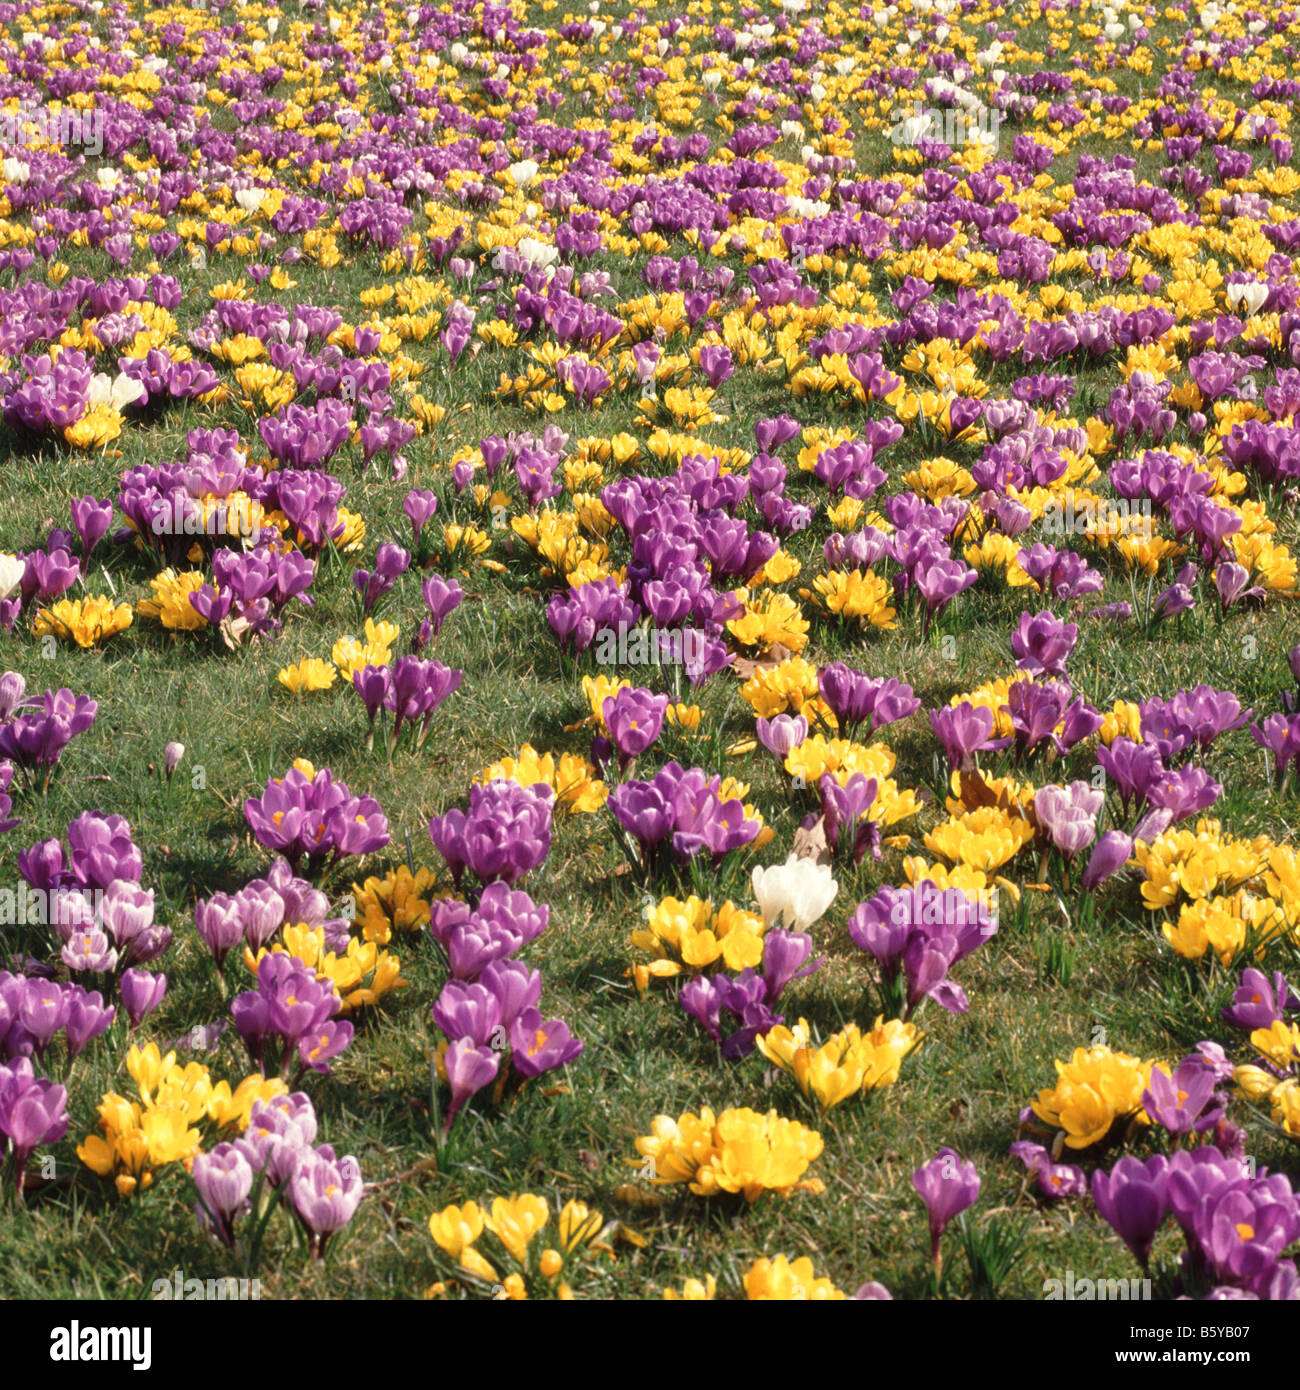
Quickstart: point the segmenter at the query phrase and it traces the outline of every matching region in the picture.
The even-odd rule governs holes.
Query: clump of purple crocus
[[[67,1093],[65,1087],[35,1076],[29,1057],[21,1057],[0,1066],[0,1140],[0,1157],[7,1156],[16,1189],[21,1199],[28,1157],[42,1144],[58,1142],[66,1134],[69,1122],[66,1111]]]
[[[511,780],[498,778],[471,788],[468,812],[454,809],[428,822],[432,842],[447,864],[458,889],[467,867],[483,885],[499,881],[512,884],[542,863],[550,851],[554,792],[548,785],[540,783],[525,787]]]
[[[258,963],[256,988],[241,993],[231,1002],[232,1017],[251,1058],[263,1073],[287,1077],[296,1059],[299,1077],[309,1069],[328,1075],[330,1061],[349,1045],[354,1031],[350,1022],[334,1020],[342,1005],[334,985],[298,959],[282,951],[265,953]]]
[[[891,1016],[910,1018],[925,997],[951,1012],[964,1013],[970,1007],[963,990],[947,976],[953,966],[995,935],[998,929],[996,894],[987,902],[970,898],[960,888],[941,889],[926,879],[902,888],[886,886],[857,907],[849,919],[848,930],[854,942],[876,960],[880,968],[882,999]]]
[[[372,796],[353,796],[345,783],[335,780],[329,767],[318,769],[312,777],[294,766],[281,778],[270,778],[261,798],[247,798],[244,807],[246,819],[259,843],[284,855],[292,869],[304,855],[313,868],[332,855],[335,862],[346,856],[372,853],[390,842],[388,823],[378,802]]]
[[[98,712],[98,703],[87,696],[76,696],[70,689],[62,688],[18,704],[0,726],[0,757],[10,760],[22,771],[29,787],[34,786],[36,769],[43,768],[42,793],[47,790],[55,766],[70,741],[90,728]]]
[[[247,1128],[236,1141],[220,1144],[195,1159],[191,1173],[199,1197],[194,1210],[199,1225],[231,1250],[238,1247],[237,1223],[256,1209],[259,1222],[251,1237],[258,1245],[274,1204],[284,1200],[305,1232],[312,1256],[322,1258],[328,1241],[351,1220],[365,1192],[358,1163],[350,1156],[339,1159],[330,1145],[313,1145],[319,1125],[309,1098],[301,1091],[254,1103]]]
[[[680,1005],[720,1047],[725,1059],[743,1058],[753,1051],[757,1037],[784,1022],[784,1016],[773,1011],[788,983],[816,972],[823,959],[809,960],[814,946],[810,934],[781,929],[766,933],[761,972],[749,967],[732,976],[724,972],[697,976],[682,986],[677,997]],[[732,1014],[740,1026],[723,1036],[722,1011]]]
[[[375,721],[381,709],[393,714],[392,725],[385,738],[389,752],[397,747],[404,723],[411,730],[415,749],[422,747],[437,709],[459,688],[463,673],[460,669],[453,670],[438,662],[411,655],[400,657],[390,666],[368,666],[353,673],[353,686],[363,701],[370,724],[367,747],[373,747]]]
[[[608,804],[619,825],[637,843],[643,866],[654,869],[665,845],[670,845],[675,856],[682,861],[707,849],[716,865],[729,852],[754,842],[761,829],[759,822],[745,817],[743,803],[737,798],[721,800],[721,776],[709,777],[702,769],[683,770],[675,760],[658,771],[650,781],[628,780],[611,793]]]

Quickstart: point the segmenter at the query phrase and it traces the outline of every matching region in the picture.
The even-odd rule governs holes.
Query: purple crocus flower
[[[254,1179],[254,1171],[241,1149],[235,1143],[220,1143],[207,1153],[198,1154],[190,1170],[200,1199],[195,1211],[201,1223],[229,1247],[234,1247],[234,1223],[237,1217],[246,1211]]]
[[[409,568],[411,560],[410,552],[391,542],[383,542],[378,548],[373,572],[358,569],[352,576],[353,584],[361,594],[363,614],[369,614],[380,598],[391,590],[399,577]]]
[[[602,711],[610,738],[618,754],[620,770],[624,772],[635,758],[654,744],[661,732],[668,701],[668,695],[657,695],[643,688],[625,687],[604,701]]]
[[[700,1024],[711,1038],[718,1043],[722,1040],[720,1018],[722,999],[718,987],[718,981],[708,976],[698,975],[682,985],[678,993],[678,1001],[683,1010]]]
[[[1072,1196],[1083,1196],[1087,1191],[1087,1181],[1082,1169],[1076,1166],[1055,1163],[1047,1149],[1042,1145],[1028,1141],[1017,1141],[1010,1144],[1009,1153],[1024,1163],[1029,1172],[1035,1175],[1037,1192],[1042,1196],[1053,1201]]]
[[[112,1006],[105,1008],[102,996],[98,991],[88,991],[76,985],[67,987],[68,1002],[64,1030],[69,1060],[75,1059],[93,1039],[107,1030],[116,1016],[116,1009]]]
[[[431,634],[436,635],[447,618],[460,604],[463,598],[463,591],[458,581],[454,580],[448,581],[437,575],[432,575],[422,583],[422,595],[430,613]]]
[[[1032,616],[1022,613],[1017,631],[1011,637],[1011,647],[1019,666],[1036,675],[1063,675],[1065,663],[1077,640],[1077,625],[1064,623],[1048,609]]]
[[[1169,1160],[1162,1155],[1154,1155],[1144,1163],[1135,1157],[1121,1157],[1109,1173],[1098,1170],[1092,1175],[1091,1192],[1100,1216],[1120,1235],[1145,1271],[1153,1240],[1170,1206],[1166,1183]]]
[[[1115,782],[1119,790],[1123,811],[1127,816],[1131,802],[1140,809],[1152,788],[1161,778],[1165,771],[1159,754],[1154,747],[1125,738],[1117,738],[1110,747],[1100,746],[1097,751],[1098,762],[1108,777]]]
[[[978,573],[961,562],[951,559],[940,559],[916,570],[915,583],[925,603],[926,609],[922,625],[922,637],[928,632],[930,621],[944,611],[954,598],[977,582]]]
[[[500,999],[494,991],[484,984],[468,982],[454,978],[446,982],[432,1009],[433,1021],[449,1039],[469,1039],[477,1046],[487,1046],[502,1023]]]
[[[995,726],[995,719],[991,710],[973,705],[970,701],[964,701],[957,705],[930,711],[929,718],[932,730],[943,746],[951,766],[955,769],[968,770],[973,767],[973,754],[986,746]]]
[[[953,1149],[946,1147],[940,1149],[934,1158],[913,1172],[913,1185],[925,1204],[928,1212],[932,1262],[937,1275],[941,1267],[940,1240],[945,1229],[952,1219],[973,1205],[979,1195],[981,1184],[974,1162],[963,1162]]]
[[[155,974],[138,969],[130,969],[123,972],[120,982],[121,997],[132,1026],[138,1026],[161,1002],[167,990],[167,978],[165,974]]]
[[[795,716],[781,714],[769,719],[759,717],[756,722],[756,731],[759,742],[780,761],[784,762],[790,751],[801,744],[807,737],[809,729],[808,721],[804,715]]]
[[[774,930],[767,933],[764,939],[763,966],[762,979],[766,988],[763,1002],[774,1005],[789,983],[812,974],[822,965],[821,957],[808,963],[813,949],[813,940],[809,934],[784,930]]]
[[[456,1115],[467,1100],[478,1091],[490,1084],[496,1078],[500,1065],[500,1054],[485,1046],[476,1046],[470,1038],[462,1038],[450,1044],[445,1052],[444,1063],[452,1094],[451,1101],[444,1123],[444,1133],[449,1132]]]
[[[438,496],[430,490],[410,489],[403,503],[403,508],[412,525],[414,540],[417,544],[423,527],[432,519],[438,509]]]
[[[1189,1066],[1185,1063],[1179,1066],[1172,1078],[1159,1069],[1153,1069],[1149,1085],[1142,1095],[1142,1105],[1150,1117],[1171,1133],[1177,1135],[1186,1134],[1212,1127],[1222,1113],[1222,1106],[1206,1113],[1215,1095],[1216,1078],[1213,1071],[1198,1058]]]
[[[330,1070],[328,1063],[346,1049],[354,1035],[354,1026],[346,1020],[327,1020],[314,1027],[297,1042],[297,1054],[301,1068],[309,1069],[323,1075],[328,1074]]]
[[[1131,857],[1133,850],[1133,838],[1119,831],[1112,830],[1107,832],[1098,840],[1081,879],[1081,887],[1085,890],[1092,890],[1119,870]]]
[[[254,955],[261,951],[286,921],[285,899],[265,880],[252,880],[234,896],[245,942]],[[294,920],[307,920],[305,916],[299,916]]]
[[[1104,800],[1104,793],[1083,781],[1075,781],[1063,787],[1051,784],[1039,788],[1034,798],[1034,816],[1068,866],[1075,856],[1092,843],[1096,834],[1096,818]]]
[[[353,1157],[336,1160],[332,1151],[315,1150],[304,1154],[287,1188],[292,1207],[309,1236],[315,1256],[322,1257],[327,1240],[351,1220],[364,1194],[364,1189],[359,1166]]]
[[[875,778],[868,779],[864,773],[858,772],[851,775],[842,787],[833,773],[824,773],[819,782],[827,843],[833,855],[839,851],[842,830],[855,864],[859,864],[869,847],[875,859],[881,858],[881,840],[879,823],[870,819],[870,811],[877,794],[878,784]]]
[[[521,1013],[510,1030],[512,1065],[521,1075],[532,1078],[564,1065],[581,1054],[584,1044],[579,1040],[572,1037],[567,1026],[558,1019],[543,1021],[540,1012],[534,1008],[528,1008]]]
[[[1230,1005],[1224,1008],[1221,1016],[1234,1027],[1250,1031],[1270,1028],[1274,1022],[1300,1007],[1300,995],[1296,994],[1280,971],[1274,973],[1271,980],[1261,971],[1253,967],[1247,967],[1242,973]]]
[[[98,501],[92,495],[74,500],[71,504],[72,519],[81,543],[83,567],[98,543],[106,533],[112,521],[113,505],[109,499]]]
[[[7,1065],[0,1065],[0,1134],[6,1138],[11,1151],[17,1189],[21,1197],[28,1157],[42,1144],[58,1142],[66,1134],[69,1122],[66,1112],[67,1093],[65,1087],[35,1076],[29,1058],[22,1057]]]

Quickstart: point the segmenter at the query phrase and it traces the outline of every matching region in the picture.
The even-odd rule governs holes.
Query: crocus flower
[[[1124,1241],[1145,1270],[1153,1239],[1168,1210],[1169,1200],[1166,1188],[1167,1159],[1162,1155],[1154,1155],[1144,1163],[1135,1157],[1127,1156],[1120,1158],[1109,1174],[1099,1169],[1092,1175],[1091,1192],[1099,1213]]]
[[[18,1193],[22,1193],[28,1157],[41,1145],[58,1141],[66,1134],[69,1122],[66,1112],[67,1093],[65,1087],[34,1076],[30,1060],[24,1057],[6,1065],[0,1065],[0,1132],[9,1142]]]
[[[986,746],[995,724],[994,713],[987,708],[974,706],[970,701],[964,701],[953,707],[946,707],[928,712],[931,728],[942,744],[951,766],[955,769],[969,770],[973,765],[972,756],[974,752]]]
[[[760,717],[756,722],[756,731],[759,742],[780,761],[784,762],[790,751],[806,739],[809,728],[807,718],[802,715],[794,716],[782,714],[769,719]]]
[[[963,1162],[954,1150],[944,1147],[931,1160],[914,1171],[912,1183],[927,1207],[930,1233],[932,1263],[937,1274],[941,1266],[940,1239],[950,1221],[973,1204],[979,1196],[981,1184],[974,1162]]]
[[[331,1151],[327,1154],[317,1150],[304,1154],[288,1186],[289,1198],[293,1209],[311,1238],[313,1252],[318,1257],[323,1257],[324,1248],[330,1237],[345,1226],[352,1219],[364,1193],[360,1169],[355,1159],[349,1156],[337,1161]]]
[[[1271,1028],[1274,1022],[1300,1007],[1300,997],[1291,987],[1281,972],[1274,972],[1271,980],[1262,971],[1248,966],[1243,972],[1230,1004],[1221,1011],[1221,1016],[1234,1027],[1249,1031]]]
[[[422,595],[429,610],[432,629],[432,635],[436,635],[447,618],[463,600],[463,591],[458,581],[454,580],[448,581],[434,574],[424,581],[422,587]]]
[[[1222,1112],[1221,1106],[1207,1114],[1207,1109],[1214,1097],[1216,1080],[1213,1070],[1195,1062],[1191,1067],[1179,1066],[1173,1079],[1159,1069],[1153,1069],[1150,1082],[1142,1097],[1143,1107],[1151,1118],[1171,1133],[1177,1135],[1186,1134],[1212,1127]]]
[[[444,1063],[452,1094],[451,1103],[444,1121],[444,1133],[448,1132],[459,1110],[471,1096],[491,1083],[497,1075],[500,1064],[500,1054],[485,1046],[476,1046],[470,1038],[462,1038],[450,1044],[446,1051]]]
[[[246,1210],[254,1178],[254,1172],[243,1152],[234,1143],[223,1143],[195,1157],[191,1172],[199,1197],[196,1213],[201,1223],[214,1233],[227,1247],[234,1247],[234,1220]]]
[[[102,996],[98,991],[88,991],[76,986],[69,986],[65,993],[69,995],[64,1030],[69,1059],[75,1059],[90,1041],[107,1030],[116,1016],[116,1009],[111,1006],[105,1008]]]
[[[1081,887],[1086,890],[1092,890],[1120,869],[1133,854],[1133,838],[1119,831],[1107,832],[1098,840],[1081,879]]]
[[[617,694],[606,699],[601,707],[610,738],[618,754],[620,770],[625,771],[633,759],[653,745],[659,736],[668,702],[668,695],[655,695],[648,690],[624,686]]]
[[[438,496],[431,491],[419,489],[410,489],[403,503],[403,509],[410,520],[413,530],[414,540],[418,543],[422,529],[436,513],[438,506]]]
[[[570,1035],[567,1026],[559,1020],[543,1021],[538,1009],[530,1008],[524,1010],[516,1020],[510,1031],[512,1065],[524,1077],[534,1077],[564,1065],[578,1056],[583,1051],[583,1043]]]
[[[806,933],[784,930],[768,931],[764,938],[763,965],[763,978],[766,988],[765,1003],[774,1005],[790,982],[814,973],[822,963],[820,958],[808,964],[813,948],[812,937]]]
[[[1077,625],[1063,623],[1049,609],[1032,616],[1022,613],[1018,628],[1011,638],[1012,651],[1020,667],[1035,674],[1063,675],[1065,663],[1077,640]]]
[[[1082,1169],[1076,1166],[1055,1163],[1047,1149],[1039,1144],[1027,1141],[1017,1141],[1010,1145],[1009,1151],[1012,1156],[1018,1158],[1035,1177],[1037,1190],[1040,1195],[1053,1201],[1072,1196],[1083,1196],[1087,1191],[1087,1181]]]
[[[830,869],[810,858],[801,859],[792,853],[783,864],[754,868],[751,877],[752,888],[765,922],[770,929],[780,923],[796,931],[804,931],[821,918],[838,892],[838,886]]]
[[[1075,856],[1095,840],[1095,820],[1104,800],[1104,793],[1081,780],[1063,786],[1049,784],[1039,789],[1034,797],[1034,815],[1068,865]]]
[[[178,742],[172,741],[166,744],[164,750],[164,772],[168,785],[184,757],[185,749],[184,745]]]
[[[165,974],[155,974],[138,969],[130,969],[123,972],[120,982],[121,997],[132,1026],[138,1026],[161,1002],[167,990],[167,978]]]
[[[97,501],[92,495],[72,501],[71,508],[73,522],[81,542],[83,567],[96,546],[106,533],[112,521],[113,505],[108,499]]]

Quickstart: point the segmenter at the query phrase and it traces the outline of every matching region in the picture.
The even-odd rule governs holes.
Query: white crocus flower
[[[516,245],[515,250],[529,265],[539,268],[551,267],[560,258],[558,249],[535,238],[525,237]]]
[[[824,915],[837,894],[838,886],[829,867],[809,858],[799,858],[792,854],[784,864],[754,868],[752,876],[752,887],[767,928],[774,928],[780,923],[791,930],[806,931]]]
[[[535,161],[526,159],[510,164],[506,171],[508,177],[515,187],[521,190],[525,189],[536,180],[540,171],[540,165]]]
[[[26,568],[25,561],[12,554],[0,554],[0,600],[6,599],[19,587]]]
[[[117,410],[138,400],[145,394],[145,388],[142,383],[121,373],[112,379],[105,373],[96,373],[91,379],[88,394],[88,405],[92,407],[100,405],[108,405]]]

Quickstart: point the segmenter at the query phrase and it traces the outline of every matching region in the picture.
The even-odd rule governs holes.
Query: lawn
[[[741,1297],[755,1260],[804,1257],[839,1290],[879,1282],[896,1298],[1042,1298],[1049,1279],[1134,1277],[1140,1266],[1087,1193],[1050,1200],[1009,1145],[1068,1131],[1021,1115],[1078,1047],[1175,1066],[1205,1041],[1246,1065],[1263,1052],[1222,1017],[1245,967],[1294,972],[1300,893],[1267,873],[1268,853],[1296,838],[1296,791],[1251,733],[1294,692],[1295,615],[1294,267],[1262,231],[1297,216],[1287,104],[1251,90],[1288,72],[1295,26],[1223,11],[1207,52],[1196,7],[1121,9],[1119,39],[1097,11],[981,1],[907,15],[828,4],[656,6],[266,6],[6,6],[8,100],[93,94],[105,117],[103,149],[6,147],[3,245],[37,253],[0,271],[8,504],[0,514],[0,556],[51,551],[78,498],[113,501],[113,520],[66,593],[25,584],[3,657],[33,696],[64,688],[97,701],[95,721],[47,768],[15,772],[0,887],[26,888],[17,857],[88,812],[125,817],[169,947],[148,965],[168,978],[161,1004],[131,1028],[115,966],[73,971],[48,925],[1,925],[10,971],[99,989],[118,1016],[70,1062],[60,1035],[34,1069],[66,1092],[67,1131],[6,1170],[0,1296],[148,1298],[157,1279],[256,1276],[266,1298],[458,1298],[519,1291],[488,1236],[478,1242],[494,1273],[477,1278],[431,1237],[432,1215],[521,1193],[588,1205],[609,1249],[569,1252],[559,1281],[538,1263],[557,1226],[529,1246],[528,1294],[649,1299],[712,1275],[720,1296]],[[381,806],[388,836],[377,849],[298,864],[359,943],[373,879],[427,868],[439,897],[456,888],[429,828],[524,745],[578,767],[589,798],[555,802],[550,852],[511,886],[550,908],[549,925],[517,955],[542,976],[542,1019],[561,1018],[583,1048],[560,1069],[482,1087],[450,1124],[432,1011],[451,969],[424,910],[378,946],[400,961],[400,985],[351,1009],[349,1045],[301,1078],[326,1145],[354,1159],[365,1186],[351,1218],[314,1259],[285,1199],[258,1234],[265,1185],[224,1244],[196,1223],[194,1165],[237,1134],[203,1111],[193,1147],[154,1145],[127,1184],[81,1160],[111,1092],[151,1107],[127,1058],[152,1044],[233,1087],[257,1068],[232,1021],[231,1000],[257,986],[242,940],[219,969],[195,926],[195,905],[267,875],[275,855],[244,809],[300,759]],[[730,1058],[677,1001],[688,977],[735,974],[714,962],[646,980],[645,918],[668,896],[757,911],[751,874],[798,853],[834,872],[835,899],[808,929],[820,969],[787,985],[776,1011],[821,1042],[902,1008],[847,924],[859,904],[919,876],[998,890],[997,930],[950,970],[969,1008],[925,996],[909,1014],[921,1036],[894,1080],[825,1108],[758,1049]],[[694,456],[752,484],[732,510],[781,548],[760,566],[705,572],[722,606],[708,633],[731,663],[695,685],[679,665],[601,663],[558,640],[547,607],[612,575],[634,593],[693,564],[638,555],[614,500],[621,480],[680,478]],[[314,562],[309,604],[288,602],[279,628],[151,617],[157,578],[170,563],[212,586],[237,538],[127,533],[130,471],[191,462],[190,505],[214,501],[193,430],[236,430],[245,468],[320,470],[345,485],[346,533],[316,545],[270,501],[277,550]],[[1166,753],[1165,770],[1202,767],[1219,792],[1177,827],[1256,842],[1248,868],[1210,888],[1190,870],[1158,904],[1138,843],[1094,893],[1079,886],[1095,838],[1142,828],[1098,758],[1119,737],[1154,746],[1157,714],[1135,708],[1201,686],[1233,693],[1249,720]],[[647,1167],[635,1144],[656,1119],[707,1109],[773,1110],[821,1136],[808,1190],[703,1196]],[[984,697],[1006,747],[985,744],[952,768],[929,715],[1016,674],[1022,613],[1075,625],[1064,669],[1098,724],[1064,752],[1050,747],[1057,717],[1021,756],[999,694]],[[1119,1103],[1091,1142],[1052,1151],[1086,1175],[1213,1141],[1294,1176],[1293,1059],[1283,1052],[1253,1099],[1225,1072],[1222,1125],[1188,1135]],[[643,859],[602,797],[673,762],[731,780],[765,825],[757,843]],[[462,674],[419,746],[368,715],[335,645],[374,618],[400,633],[359,666],[391,667],[418,642],[431,577],[458,581],[464,597],[418,652]],[[215,386],[79,407],[85,427],[45,421],[50,344],[128,382],[151,350],[210,368]],[[918,707],[830,760],[795,659],[907,682]],[[820,771],[877,765],[918,808],[878,827],[878,855],[819,854]],[[957,64],[969,91],[1006,109],[994,149],[891,142],[899,108],[943,103]],[[625,767],[597,768],[596,676],[664,696],[678,713]],[[977,580],[935,606],[894,548],[906,495],[957,509],[934,555]],[[813,581],[834,573],[827,538],[877,524],[892,547],[858,574],[880,588],[875,621],[829,610]],[[979,1171],[979,1197],[944,1236],[938,1271],[913,1173],[948,1146]],[[1050,531],[1051,510],[1077,496],[1148,499],[1155,543]],[[982,876],[975,846],[945,857],[925,837],[978,804],[981,789],[1026,844]],[[1072,865],[1031,805],[1034,789],[1080,782],[1106,796]],[[1125,344],[1034,353],[1054,325],[1166,310],[1170,324]],[[1237,526],[1204,549],[1152,478],[1162,466],[1192,474]],[[808,700],[811,776],[764,748],[755,720]],[[344,442],[314,465],[303,431],[275,452],[289,403],[342,409]],[[749,472],[756,454],[779,455],[804,526],[764,519]],[[1055,591],[1015,557],[1041,541],[1081,556],[1098,582]],[[1163,929],[1217,895],[1229,945],[1175,950]],[[131,607],[131,625],[98,639],[55,605],[96,595]],[[1158,1297],[1173,1295],[1185,1238],[1172,1219],[1157,1234],[1149,1265]],[[361,597],[383,544],[410,562],[368,611]],[[329,338],[285,343],[296,305],[334,310]],[[1124,434],[1114,393],[1167,410],[1167,426]],[[48,333],[35,324],[41,286],[77,291]],[[1248,423],[1274,438],[1284,462],[1232,452]],[[863,460],[841,447],[896,419],[902,433]],[[522,451],[542,459],[555,494],[530,500]],[[1233,285],[1268,285],[1264,307],[1233,318]],[[418,538],[403,507],[414,488],[438,499]],[[290,689],[315,659],[335,673],[328,689]],[[366,429],[413,426],[369,460]],[[799,432],[766,450],[763,423],[785,415]],[[681,488],[670,502],[686,528],[708,521]],[[990,422],[992,401],[1025,401],[1019,425]],[[853,374],[860,353],[887,378],[877,392]],[[855,326],[876,338],[845,350],[825,336]],[[153,277],[176,277],[180,298],[163,309]],[[484,439],[514,444],[493,478]],[[1006,238],[970,213],[1002,204]],[[1128,176],[1169,203],[1114,193]],[[568,332],[564,311],[617,322]],[[851,481],[826,481],[838,450]],[[782,693],[755,709],[764,676]]]

